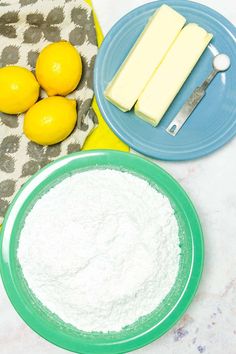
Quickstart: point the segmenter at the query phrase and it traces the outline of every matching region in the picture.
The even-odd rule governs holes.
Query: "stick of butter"
[[[184,17],[167,5],[162,5],[154,14],[150,19],[143,32],[140,36],[126,59],[105,91],[105,97],[116,106],[123,111],[127,111],[131,110],[153,73],[160,63],[168,50],[185,24],[186,20]]]
[[[156,70],[139,98],[135,108],[135,113],[141,118],[156,127],[160,121],[172,102],[191,72],[213,36],[197,25],[198,24],[191,23],[184,27],[180,33],[161,64]]]

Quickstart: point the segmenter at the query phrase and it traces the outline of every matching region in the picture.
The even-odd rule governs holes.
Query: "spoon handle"
[[[201,86],[196,88],[192,94],[185,103],[181,109],[172,121],[168,127],[167,126],[166,132],[173,136],[177,136],[176,135],[182,127],[192,113],[195,109],[204,96],[205,95],[205,91]]]
[[[208,76],[205,81],[201,84],[200,88],[203,88],[201,89],[206,90],[209,85],[215,77],[216,76],[218,72],[217,70],[213,70]]]
[[[175,117],[171,122],[169,126],[167,127],[166,132],[173,136],[177,136],[176,135],[182,127],[200,102],[204,96],[207,88],[217,74],[218,72],[217,70],[213,70],[202,84],[194,90],[192,94],[185,103],[181,109]]]

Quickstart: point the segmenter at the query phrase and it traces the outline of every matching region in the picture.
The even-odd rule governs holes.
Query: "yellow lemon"
[[[49,97],[50,96],[58,95],[65,96],[74,90],[78,85],[81,78],[82,72],[82,63],[81,58],[79,53],[71,43],[66,41],[61,41],[50,44],[43,49],[38,58],[36,64],[36,76],[38,81],[47,93]]]
[[[34,76],[30,71],[25,68],[16,66],[8,66],[0,69],[0,111],[9,114],[18,114],[24,112],[32,106],[37,100],[39,95],[39,91],[40,87]]]
[[[62,97],[57,96],[53,97],[46,98],[38,102],[28,110],[29,111],[25,114],[23,130],[26,136],[32,141],[41,145],[52,145],[62,141],[69,136],[75,126],[77,118],[76,101]]]

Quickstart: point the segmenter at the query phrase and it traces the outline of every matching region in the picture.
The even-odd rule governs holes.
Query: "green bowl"
[[[32,177],[17,194],[6,215],[1,232],[0,265],[3,282],[7,293],[15,309],[27,324],[41,336],[58,346],[77,353],[96,354],[104,354],[123,353],[137,349],[159,338],[177,322],[186,310],[193,298],[198,286],[202,274],[204,249],[202,232],[199,220],[195,210],[190,200],[184,191],[176,181],[162,169],[155,164],[135,155],[114,151],[98,151],[84,152],[73,154],[58,160],[47,166]],[[175,284],[170,292],[156,310],[119,332],[106,334],[100,333],[88,333],[80,331],[63,322],[56,316],[48,311],[34,296],[28,287],[23,277],[16,255],[20,232],[27,214],[39,197],[56,184],[73,173],[95,168],[110,168],[129,172],[147,180],[158,190],[169,198],[176,213],[180,230],[179,234],[181,249],[180,268]]]

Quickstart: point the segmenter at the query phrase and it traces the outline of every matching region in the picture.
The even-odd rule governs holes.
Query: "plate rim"
[[[104,119],[113,132],[125,143],[134,150],[146,156],[156,159],[167,161],[185,161],[194,160],[208,155],[214,152],[230,142],[236,135],[236,121],[233,125],[233,127],[229,128],[225,131],[215,140],[207,145],[201,146],[197,149],[191,151],[174,153],[157,149],[155,151],[151,148],[147,151],[143,144],[139,144],[135,137],[135,142],[124,133],[120,131],[119,127],[114,124],[110,119],[106,109],[102,102],[104,98],[100,88],[100,79],[99,74],[101,63],[103,59],[102,55],[103,53],[109,45],[110,40],[117,31],[120,30],[121,26],[135,15],[143,10],[148,9],[156,8],[167,2],[164,0],[157,0],[152,2],[145,4],[135,8],[123,16],[114,24],[105,37],[100,48],[95,62],[93,83],[95,96],[100,110]],[[168,0],[167,5],[180,6],[193,10],[203,11],[216,20],[236,37],[236,28],[228,19],[215,10],[205,5],[191,1],[181,0]]]
[[[177,181],[168,173],[162,168],[156,164],[142,157],[125,152],[121,152],[113,150],[93,150],[95,151],[74,153],[58,159],[46,166],[31,177],[17,193],[7,212],[0,234],[0,268],[3,284],[8,297],[16,311],[28,326],[46,340],[64,349],[83,354],[93,354],[97,353],[102,354],[116,354],[131,351],[142,347],[161,337],[165,333],[172,328],[177,321],[183,316],[193,299],[197,291],[202,274],[204,261],[204,242],[201,224],[198,215],[194,206],[188,195]],[[166,325],[165,319],[162,331],[159,331],[159,326],[154,327],[138,336],[127,341],[121,341],[114,344],[106,344],[105,346],[90,344],[88,350],[85,349],[83,344],[83,349],[79,348],[80,341],[78,341],[78,350],[74,351],[74,346],[67,343],[64,337],[59,340],[55,330],[48,331],[48,328],[40,326],[28,316],[28,310],[21,307],[20,293],[17,291],[17,287],[12,278],[11,268],[6,259],[9,257],[10,249],[9,247],[10,239],[5,240],[4,235],[6,229],[8,225],[8,219],[14,206],[18,199],[29,185],[40,175],[54,166],[55,168],[51,173],[62,167],[60,163],[64,161],[64,165],[72,159],[80,160],[81,158],[86,159],[93,155],[112,158],[115,156],[120,159],[132,159],[154,168],[169,179],[178,192],[180,192],[188,208],[186,212],[190,218],[191,230],[195,229],[193,241],[193,251],[194,249],[193,266],[191,276],[182,297],[177,305],[167,318],[171,322]],[[9,254],[5,254],[7,245]],[[39,185],[36,184],[33,190]]]

